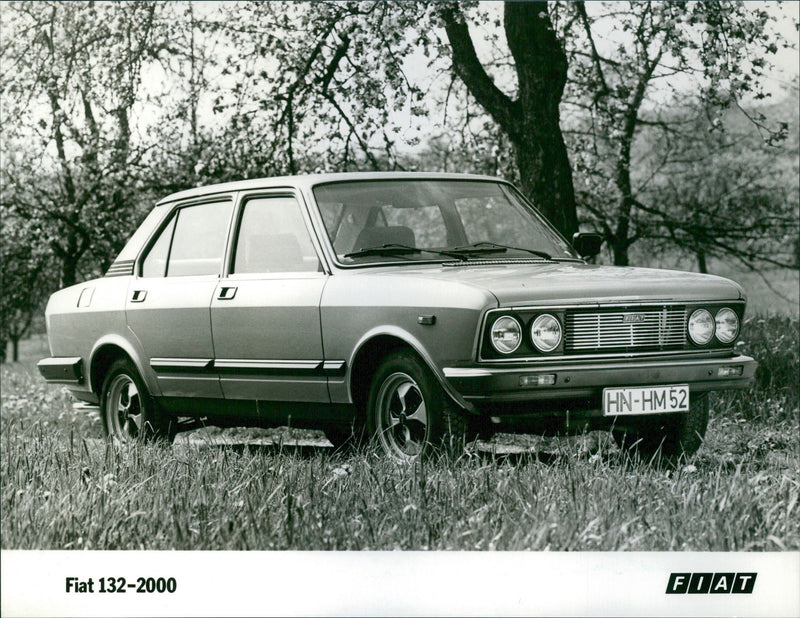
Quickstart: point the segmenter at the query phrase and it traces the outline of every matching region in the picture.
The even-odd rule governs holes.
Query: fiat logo
[[[640,323],[645,321],[647,316],[643,313],[631,313],[622,315],[622,323]]]

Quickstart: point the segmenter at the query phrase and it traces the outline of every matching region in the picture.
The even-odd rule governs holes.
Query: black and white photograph
[[[0,614],[10,616],[798,616],[800,607],[800,3],[771,1],[621,1],[34,1],[0,2]]]

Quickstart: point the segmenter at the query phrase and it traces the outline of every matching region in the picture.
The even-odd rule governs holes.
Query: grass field
[[[0,419],[3,549],[435,549],[638,550],[800,550],[800,429],[798,406],[798,321],[793,317],[750,318],[742,331],[748,349],[761,363],[752,391],[714,396],[707,441],[690,463],[670,472],[626,459],[603,432],[570,439],[540,439],[532,436],[503,440],[462,456],[399,466],[366,450],[347,456],[335,454],[322,442],[289,443],[291,432],[205,431],[169,447],[154,445],[115,447],[104,442],[98,416],[72,412],[71,397],[62,388],[43,384],[33,362],[48,353],[41,337],[24,343],[22,362],[2,366],[2,413]],[[526,447],[502,456],[509,444]]]

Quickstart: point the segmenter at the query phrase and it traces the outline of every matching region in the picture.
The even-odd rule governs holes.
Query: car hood
[[[405,270],[393,269],[394,274],[446,280],[481,288],[493,294],[501,305],[520,305],[559,302],[592,302],[731,300],[744,299],[743,289],[736,283],[722,277],[679,271],[632,267],[620,267],[561,262],[563,263],[515,263],[480,265],[461,264],[453,266]]]

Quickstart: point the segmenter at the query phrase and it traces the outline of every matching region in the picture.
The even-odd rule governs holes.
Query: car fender
[[[363,334],[354,347],[347,364],[347,384],[352,398],[352,370],[355,359],[364,346],[377,337],[382,336],[389,336],[401,340],[415,351],[432,372],[443,389],[451,399],[464,409],[473,414],[477,414],[477,411],[472,404],[465,400],[457,390],[449,383],[440,367],[436,364],[419,339],[406,330],[396,326],[386,325],[375,327]]]

